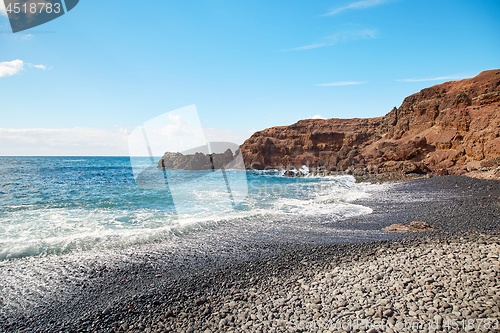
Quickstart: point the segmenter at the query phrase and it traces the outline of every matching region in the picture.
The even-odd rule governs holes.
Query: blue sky
[[[196,105],[203,127],[240,144],[254,132],[268,127],[291,124],[299,120],[316,116],[331,118],[375,117],[384,115],[409,95],[429,86],[451,80],[474,76],[481,71],[500,67],[500,2],[455,0],[275,1],[153,1],[147,2],[82,0],[72,11],[54,21],[13,35],[6,15],[0,15],[0,155],[127,155],[126,136],[137,126],[163,113],[192,104]]]

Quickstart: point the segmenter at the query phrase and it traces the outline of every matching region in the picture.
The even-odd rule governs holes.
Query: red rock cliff
[[[324,167],[331,170],[356,172],[366,167],[384,172],[455,174],[476,173],[489,171],[489,177],[500,178],[500,102],[500,70],[489,70],[481,73],[474,78],[443,83],[423,90],[406,98],[399,108],[395,108],[383,117],[364,119],[354,119],[302,120],[292,125],[271,128],[255,133],[241,147],[247,167],[259,169],[267,167],[299,167],[306,164],[312,167]]]

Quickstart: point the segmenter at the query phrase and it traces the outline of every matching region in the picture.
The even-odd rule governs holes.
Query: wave
[[[127,187],[95,188],[93,194],[98,197],[83,204],[86,199],[82,192],[75,188],[74,200],[57,207],[49,203],[3,205],[0,217],[0,260],[41,255],[64,253],[94,249],[121,247],[157,241],[215,227],[223,227],[229,224],[246,224],[255,228],[269,220],[277,221],[293,218],[306,225],[311,217],[328,223],[355,216],[372,213],[372,209],[355,203],[356,200],[370,197],[372,193],[385,189],[386,185],[357,184],[353,176],[317,176],[304,167],[299,170],[305,177],[284,177],[281,171],[252,171],[248,173],[248,196],[238,205],[228,204],[226,187],[213,187],[213,178],[197,178],[196,184],[182,186],[182,193],[177,194],[176,211],[160,192],[151,190],[141,190],[125,183]],[[57,186],[52,191],[57,192]]]

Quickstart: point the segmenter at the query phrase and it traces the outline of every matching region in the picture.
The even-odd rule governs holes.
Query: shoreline
[[[484,180],[500,181],[500,166],[496,167],[487,166],[489,167],[473,168],[468,171],[461,174],[449,174],[447,170],[443,169],[433,172],[428,172],[416,173],[412,172],[408,173],[401,171],[391,171],[379,172],[376,167],[350,167],[345,170],[330,171],[323,167],[316,167],[308,168],[308,173],[303,175],[302,168],[285,168],[281,167],[277,168],[267,169],[266,170],[278,172],[283,172],[283,176],[292,178],[296,177],[300,178],[310,176],[344,176],[348,175],[354,177],[357,183],[367,182],[374,183],[397,182],[401,181],[405,182],[417,179],[450,176],[460,176]],[[246,171],[259,170],[257,169],[247,168]],[[305,165],[301,167],[307,167]]]
[[[277,288],[284,279],[293,279],[298,273],[312,277],[327,266],[359,261],[365,258],[373,258],[379,248],[395,244],[399,247],[417,246],[425,239],[431,243],[437,240],[448,240],[475,235],[475,229],[482,233],[494,235],[500,228],[500,182],[479,180],[465,177],[436,177],[394,184],[398,196],[414,196],[415,202],[391,202],[384,198],[357,200],[362,204],[373,208],[374,213],[341,221],[336,226],[360,223],[368,230],[379,230],[395,221],[404,223],[415,219],[424,220],[439,228],[435,231],[408,235],[390,234],[393,239],[370,242],[338,243],[327,244],[319,240],[311,244],[305,238],[299,242],[281,242],[277,239],[262,240],[257,244],[244,244],[229,246],[226,253],[209,253],[201,248],[183,252],[181,247],[167,259],[159,243],[141,253],[124,253],[116,265],[90,265],[85,268],[78,288],[71,282],[63,282],[73,287],[67,297],[50,304],[39,303],[32,311],[31,315],[7,314],[0,316],[0,332],[19,331],[31,331],[40,332],[57,330],[65,332],[94,331],[101,332],[125,331],[125,323],[129,332],[158,331],[168,331],[158,323],[168,323],[174,331],[189,331],[189,323],[195,331],[206,331],[196,320],[208,320],[210,331],[217,331],[222,317],[215,323],[215,313],[231,302],[236,302],[231,311],[240,309],[238,305],[243,299],[236,290],[245,290],[247,300],[251,289],[266,281],[272,281]],[[429,191],[448,193],[445,199],[429,202],[424,200]],[[219,331],[225,331],[234,326],[224,324]],[[66,310],[62,313],[50,312],[62,307]],[[240,326],[236,320],[236,331],[241,331],[243,321]],[[237,315],[227,313],[235,319]]]
[[[231,265],[204,275],[179,280],[177,286],[154,292],[137,294],[99,312],[79,318],[76,324],[57,328],[64,332],[238,332],[306,332],[321,328],[328,332],[338,331],[338,325],[350,325],[353,332],[393,332],[405,325],[421,325],[419,332],[436,322],[444,333],[454,331],[442,326],[460,320],[473,320],[476,327],[482,326],[484,332],[486,318],[500,330],[500,291],[498,287],[500,280],[499,252],[500,248],[500,232],[481,233],[474,231],[466,231],[453,235],[416,235],[395,240],[322,246],[303,246],[277,256]],[[471,288],[482,298],[480,300],[468,299],[470,305],[461,306],[464,295],[470,297]],[[415,276],[415,271],[422,265],[432,268],[426,274]],[[290,308],[300,314],[296,317],[282,317]],[[454,258],[454,267],[448,267],[449,258]],[[441,262],[437,266],[428,262],[436,259]],[[441,282],[444,276],[449,277],[446,283]],[[453,295],[443,294],[450,289]],[[482,245],[478,252],[473,250]],[[284,268],[284,261],[290,265]]]

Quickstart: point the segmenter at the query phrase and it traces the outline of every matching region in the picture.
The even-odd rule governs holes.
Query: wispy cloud
[[[319,44],[315,44],[303,46],[290,49],[284,51],[291,51],[289,50],[297,51],[313,49],[322,47],[327,45],[323,43]]]
[[[293,48],[282,51],[300,51],[314,49],[327,46],[332,46],[339,43],[356,40],[367,39],[371,39],[376,38],[377,34],[377,30],[367,29],[352,31],[342,31],[324,38],[322,42]]]
[[[339,82],[335,82],[320,84],[316,84],[315,86],[325,87],[328,86],[342,86],[353,85],[357,85],[366,83],[366,81],[361,82],[359,81],[337,81]]]
[[[458,80],[473,77],[477,75],[477,73],[473,74],[460,74],[445,76],[436,77],[424,78],[417,78],[403,79],[397,80],[395,81],[404,82],[422,82],[433,81],[454,80]]]
[[[36,65],[30,64],[30,66],[40,69],[41,69],[45,70],[46,68],[46,66],[42,65]]]
[[[26,34],[28,35],[25,35],[21,38],[24,40],[29,40],[34,38],[34,36],[30,34]]]
[[[15,75],[16,74],[23,70],[24,62],[18,59],[16,60],[4,62],[0,62],[0,77],[9,76]]]
[[[371,7],[379,5],[384,3],[388,1],[389,0],[367,0],[363,1],[360,1],[352,3],[346,6],[337,8],[331,11],[324,15],[334,15],[347,10],[356,9],[362,9]]]

